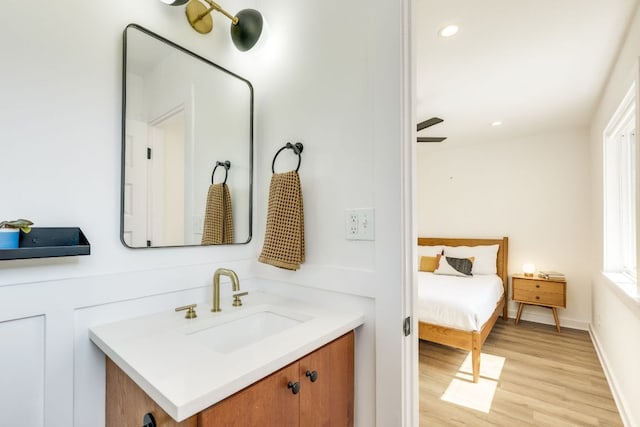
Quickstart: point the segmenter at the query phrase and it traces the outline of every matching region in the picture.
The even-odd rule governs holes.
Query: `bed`
[[[491,239],[442,238],[420,237],[418,241],[418,254],[421,255],[421,247],[427,248],[449,247],[451,251],[470,249],[458,247],[484,247],[497,245],[495,275],[476,275],[472,278],[435,275],[431,273],[418,272],[419,300],[418,305],[419,335],[420,339],[472,352],[473,383],[478,383],[480,368],[480,357],[482,346],[501,314],[504,321],[508,319],[507,307],[508,285],[507,263],[508,259],[508,238]],[[421,287],[428,286],[434,283],[454,290],[447,298],[433,298],[428,295],[422,295]],[[482,301],[482,309],[478,309],[479,313],[471,314],[455,314],[468,300]],[[471,283],[477,284],[482,282],[481,286],[467,287]],[[441,294],[431,290],[431,296]]]

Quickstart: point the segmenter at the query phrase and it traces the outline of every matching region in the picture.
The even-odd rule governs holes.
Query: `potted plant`
[[[21,230],[25,233],[29,233],[33,224],[31,221],[24,219],[18,219],[11,221],[4,221],[0,222],[0,249],[15,249],[19,247],[19,233]]]

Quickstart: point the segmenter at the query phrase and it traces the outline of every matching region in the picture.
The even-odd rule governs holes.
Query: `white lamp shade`
[[[188,2],[190,0],[159,0],[162,2],[169,5],[176,6],[182,5]]]
[[[536,270],[535,265],[532,263],[525,263],[524,265],[523,263],[522,269],[525,275],[529,275],[529,276],[534,274]]]

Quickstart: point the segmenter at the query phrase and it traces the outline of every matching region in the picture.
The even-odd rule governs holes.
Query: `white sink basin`
[[[363,314],[356,311],[339,311],[307,301],[290,299],[257,291],[253,291],[243,299],[243,307],[232,307],[230,299],[226,298],[220,313],[209,312],[210,301],[199,303],[198,318],[189,319],[171,309],[148,315],[89,327],[90,339],[175,420],[181,421],[186,419],[326,344],[365,322]],[[266,287],[268,283],[254,282]]]
[[[291,328],[311,318],[303,315],[277,312],[270,308],[265,310],[246,314],[239,317],[230,318],[223,322],[207,328],[187,333],[190,337],[195,337],[202,343],[215,351],[222,353],[229,353]]]

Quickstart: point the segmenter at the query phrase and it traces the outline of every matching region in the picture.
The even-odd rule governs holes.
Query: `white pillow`
[[[444,246],[444,255],[457,258],[467,258],[472,257],[474,258],[472,270],[472,274],[497,274],[496,262],[499,244],[493,245],[465,246],[458,246],[454,247],[448,246]]]
[[[435,256],[439,254],[442,254],[444,247],[443,245],[438,245],[434,246],[418,246],[417,248],[417,252],[418,256]]]

